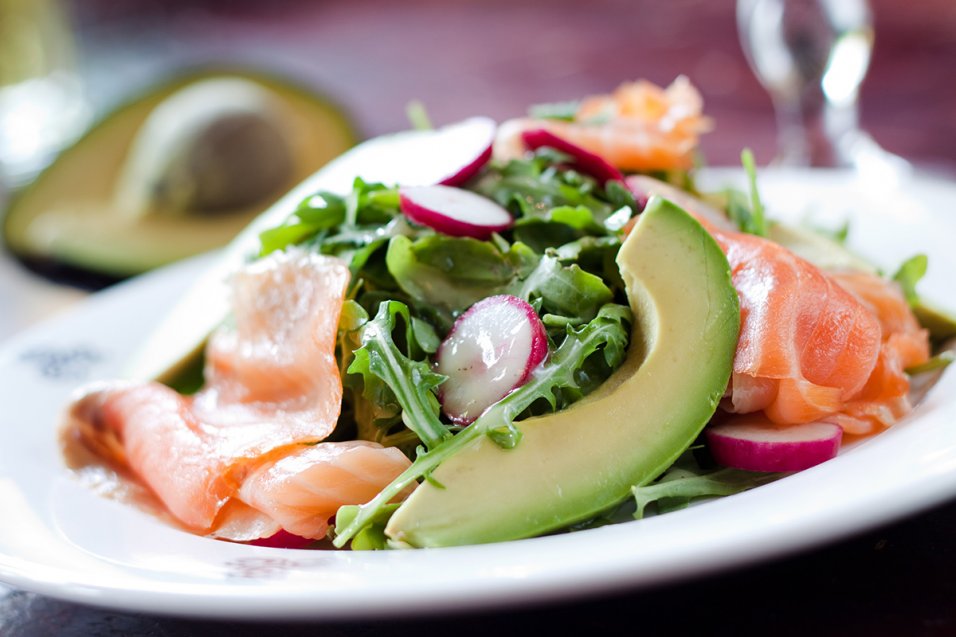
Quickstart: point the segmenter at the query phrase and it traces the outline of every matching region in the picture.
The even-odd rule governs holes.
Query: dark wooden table
[[[171,69],[198,62],[246,63],[287,72],[328,92],[352,112],[363,132],[370,136],[407,127],[404,110],[408,100],[422,100],[436,124],[480,113],[501,119],[520,114],[529,103],[569,99],[611,89],[623,80],[644,77],[663,84],[684,73],[700,88],[718,128],[703,141],[703,151],[711,164],[735,164],[741,148],[749,145],[763,163],[775,154],[774,120],[769,99],[747,69],[737,41],[732,2],[725,0],[628,1],[444,0],[328,2],[139,2],[86,0],[73,6],[81,45],[81,67],[95,107],[102,111]],[[580,600],[527,608],[412,619],[282,625],[218,623],[124,614],[87,608],[0,586],[0,636],[13,637],[124,635],[172,636],[320,635],[521,634],[602,634],[620,630],[646,635],[804,635],[879,636],[956,635],[956,501],[908,519],[831,545],[750,568],[649,590],[642,589],[595,597],[582,590]],[[956,162],[956,5],[950,0],[873,0],[877,39],[871,70],[862,92],[862,125],[886,148],[922,165],[953,172]]]

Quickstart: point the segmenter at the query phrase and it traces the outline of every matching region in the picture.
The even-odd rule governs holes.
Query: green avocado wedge
[[[226,244],[249,222],[293,186],[356,143],[358,136],[344,110],[324,97],[270,73],[241,69],[209,69],[191,72],[159,84],[106,115],[11,201],[3,220],[3,239],[12,253],[30,262],[63,265],[116,278],[131,276]]]
[[[695,219],[671,202],[654,196],[616,257],[635,319],[626,361],[599,389],[564,411],[515,423],[524,436],[516,447],[505,451],[485,435],[440,465],[393,514],[385,530],[389,539],[400,546],[431,547],[477,544],[518,539],[545,534],[591,518],[627,499],[633,485],[644,485],[656,479],[695,439],[712,416],[729,380],[739,329],[739,307],[727,260],[714,240]]]

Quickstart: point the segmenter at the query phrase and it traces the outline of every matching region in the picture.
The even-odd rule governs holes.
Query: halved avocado
[[[228,276],[260,251],[259,233],[284,223],[304,198],[320,191],[329,191],[343,195],[350,191],[355,178],[359,176],[367,181],[408,185],[423,185],[436,183],[447,176],[448,164],[442,160],[462,145],[474,145],[468,140],[485,135],[488,121],[483,118],[473,118],[431,130],[408,130],[372,138],[350,149],[298,185],[249,224],[184,294],[131,357],[124,370],[124,377],[141,380],[154,380],[178,385],[182,374],[193,366],[208,336],[228,315],[230,307]]]
[[[617,258],[635,320],[626,361],[599,389],[566,410],[516,423],[523,435],[517,446],[506,451],[485,435],[441,464],[392,515],[385,532],[392,541],[419,548],[484,543],[537,536],[593,517],[628,498],[632,486],[646,484],[659,476],[694,440],[711,417],[728,383],[739,330],[739,307],[727,260],[714,240],[695,219],[670,202],[654,196],[621,249]]]
[[[226,244],[259,213],[289,189],[355,143],[358,137],[345,113],[328,99],[274,76],[243,70],[208,70],[185,75],[152,90],[111,113],[76,142],[30,185],[11,201],[3,225],[4,237],[12,253],[29,260],[48,260],[116,277],[125,277]]]

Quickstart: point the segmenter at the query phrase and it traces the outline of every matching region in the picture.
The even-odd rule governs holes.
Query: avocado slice
[[[921,325],[929,331],[931,339],[938,344],[956,337],[956,316],[948,310],[938,306],[933,302],[919,297],[911,308]]]
[[[626,500],[633,485],[645,485],[660,475],[692,443],[713,414],[728,384],[739,331],[739,307],[727,260],[718,245],[697,221],[671,202],[654,196],[619,252],[617,260],[635,318],[628,354],[622,366],[596,391],[564,411],[518,422],[523,437],[515,448],[506,451],[484,436],[440,465],[393,514],[385,531],[394,542],[417,547],[449,546],[504,541],[540,535],[590,518]]]
[[[120,278],[132,275],[226,244],[257,215],[291,187],[357,142],[357,134],[341,109],[324,98],[272,75],[244,70],[207,70],[194,72],[161,85],[112,112],[73,145],[10,202],[3,224],[3,234],[10,251],[29,262],[52,262]]]

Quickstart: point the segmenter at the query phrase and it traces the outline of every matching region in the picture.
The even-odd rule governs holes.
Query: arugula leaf
[[[369,272],[365,269],[374,262],[373,256],[387,244],[393,236],[406,236],[412,232],[410,226],[403,217],[398,217],[382,225],[358,226],[350,228],[340,228],[335,234],[324,236],[319,249],[323,254],[336,256],[349,262],[349,268],[353,278],[362,278],[368,281],[388,281],[387,285],[394,285],[394,281],[387,272]]]
[[[564,101],[566,102],[543,103],[530,106],[528,113],[530,117],[538,119],[553,119],[565,121],[573,121],[580,104],[580,101]]]
[[[635,213],[638,209],[635,197],[632,191],[624,184],[615,180],[608,180],[604,186],[607,198],[613,209],[618,210],[622,208],[628,208]]]
[[[299,205],[294,214],[301,222],[325,229],[331,228],[343,222],[345,218],[345,199],[330,192],[321,191],[313,195],[305,198]]]
[[[380,513],[358,532],[352,540],[350,548],[354,550],[381,550],[389,548],[385,532],[385,527],[392,513],[398,508],[399,504],[390,504],[382,507]],[[357,514],[360,507],[353,505],[347,505],[339,508],[336,517],[336,524],[348,524]]]
[[[296,245],[315,235],[318,231],[314,226],[303,223],[288,223],[290,224],[277,226],[264,231],[259,235],[260,247],[258,256],[263,257],[292,245]]]
[[[385,259],[389,272],[394,278],[397,286],[417,304],[431,307],[441,324],[442,331],[449,329],[454,316],[483,298],[504,292],[512,281],[527,275],[537,263],[538,256],[521,242],[511,244],[505,252],[496,243],[467,238],[452,237],[441,235],[428,235],[415,240],[402,236],[395,236],[389,241]]]
[[[429,450],[452,436],[450,431],[439,419],[440,406],[434,390],[447,378],[432,371],[424,348],[419,344],[408,307],[403,303],[393,301],[382,304],[376,316],[360,328],[361,347],[354,351],[354,357],[347,373],[361,375],[364,383],[363,395],[368,400],[386,410],[400,413],[402,421],[409,430],[413,431]],[[398,317],[405,323],[404,339],[405,351],[400,350],[393,337]]]
[[[418,480],[429,475],[440,463],[465,448],[473,441],[484,435],[491,435],[493,440],[500,443],[503,433],[521,425],[514,421],[534,403],[544,400],[555,408],[559,408],[558,389],[578,387],[578,371],[592,355],[598,355],[615,367],[623,360],[629,335],[630,310],[624,306],[611,304],[601,310],[591,322],[576,329],[569,329],[567,337],[544,365],[537,370],[526,384],[514,390],[489,408],[473,423],[452,437],[418,455],[413,464],[381,491],[376,497],[336,523],[334,544],[340,548],[361,531],[381,518],[384,507],[399,494]]]
[[[260,245],[259,257],[264,256],[278,250],[301,243],[342,223],[345,218],[345,208],[343,199],[331,193],[319,192],[304,199],[284,224],[264,231],[259,235]]]
[[[586,271],[575,263],[566,266],[551,251],[539,257],[523,243],[516,242],[503,251],[494,243],[465,238],[430,235],[413,241],[405,236],[395,236],[389,242],[386,259],[389,271],[395,278],[397,285],[417,303],[447,310],[443,327],[447,328],[452,317],[483,298],[498,294],[510,294],[529,301],[539,300],[543,311],[571,318],[576,323],[586,322],[594,317],[601,306],[611,301],[615,293],[598,276]]]
[[[829,228],[811,225],[807,227],[817,233],[832,240],[840,245],[845,246],[850,232],[850,222],[847,218],[840,226],[833,228]]]
[[[360,225],[365,225],[365,234],[374,233],[399,215],[399,198],[397,189],[376,183],[367,183],[357,177],[349,194],[344,198],[330,192],[321,191],[304,199],[283,224],[260,233],[260,257],[287,247],[312,241],[334,245],[343,243],[342,235],[356,232]],[[325,241],[327,236],[335,229],[338,240]],[[354,237],[344,241],[359,248]],[[334,253],[324,249],[324,253]]]
[[[725,207],[729,218],[741,232],[753,234],[752,214],[745,194],[737,190],[728,188],[724,192],[724,196],[726,200]]]
[[[921,364],[909,367],[904,370],[907,375],[912,376],[929,372],[937,371],[947,367],[956,360],[956,353],[950,350],[945,350],[940,352]]]
[[[537,254],[543,254],[547,249],[557,248],[566,244],[585,238],[585,234],[580,230],[566,224],[538,217],[523,217],[515,222],[511,232],[515,240],[527,246]]]
[[[623,298],[625,294],[625,286],[615,259],[623,239],[618,235],[600,237],[585,237],[558,247],[551,253],[564,265],[576,265],[586,271],[599,277],[616,298]]]
[[[922,254],[918,254],[903,262],[892,278],[895,281],[899,284],[906,299],[911,307],[915,305],[919,302],[919,296],[916,290],[917,283],[925,276],[928,266],[928,257]]]
[[[434,128],[428,115],[424,104],[419,100],[412,100],[406,106],[406,115],[413,129],[418,130],[431,130]]]
[[[492,199],[520,217],[549,219],[550,210],[559,207],[584,207],[591,211],[592,217],[598,226],[603,227],[605,219],[621,206],[610,203],[606,192],[598,182],[589,176],[561,167],[569,162],[570,158],[552,149],[542,148],[530,159],[512,160],[503,166],[493,163],[474,187],[477,192]],[[621,192],[615,191],[619,199]]]
[[[506,291],[527,301],[540,300],[541,309],[546,313],[551,313],[570,318],[576,323],[584,323],[596,316],[601,307],[612,300],[613,292],[600,277],[586,271],[576,264],[563,265],[555,253],[549,251],[540,260],[532,272],[524,280],[516,281]]]
[[[488,431],[487,434],[498,446],[504,449],[512,449],[520,442],[522,435],[520,430],[513,423],[509,423],[500,427]]]
[[[701,473],[696,473],[680,466],[676,466],[671,469],[658,481],[649,485],[632,487],[632,493],[636,503],[635,519],[640,519],[644,516],[647,506],[656,502],[658,512],[662,513],[684,508],[697,498],[732,495],[768,483],[786,475],[782,473],[759,473],[727,468]]]
[[[752,227],[750,233],[765,237],[767,236],[767,230],[764,209],[758,190],[755,160],[749,147],[742,152],[741,159],[744,169],[747,174],[750,188],[751,208],[752,216],[751,221]]]
[[[604,234],[606,231],[604,227],[595,220],[593,211],[586,206],[579,205],[575,206],[558,206],[549,210],[547,213],[548,220],[563,224],[572,228],[594,234]]]
[[[749,196],[737,190],[729,189],[725,190],[726,210],[731,221],[743,232],[764,237],[768,236],[768,230],[764,212],[764,208],[757,188],[756,169],[753,154],[748,148],[742,152],[741,158],[743,166],[748,178],[750,190]]]
[[[373,225],[385,223],[399,214],[400,199],[397,188],[389,187],[380,183],[369,183],[356,176],[351,192],[345,197],[345,217],[344,226],[349,227],[360,225]]]

